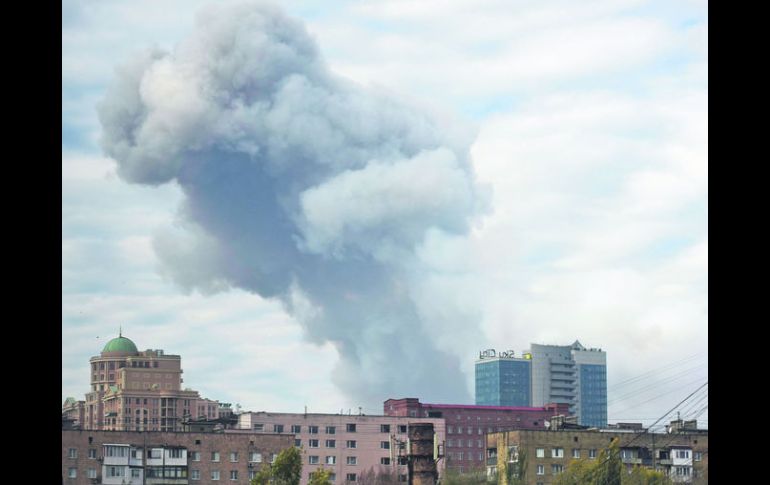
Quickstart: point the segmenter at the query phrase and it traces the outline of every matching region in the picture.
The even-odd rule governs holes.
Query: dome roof
[[[111,353],[117,352],[135,354],[139,352],[135,344],[129,339],[121,335],[117,338],[110,340],[105,346],[102,351],[102,353],[110,352]]]

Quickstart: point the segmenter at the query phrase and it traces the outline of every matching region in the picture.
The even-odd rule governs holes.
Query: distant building
[[[551,404],[541,407],[522,407],[465,405],[420,403],[417,398],[404,398],[402,399],[389,399],[383,403],[385,415],[413,418],[432,418],[445,420],[446,425],[445,458],[447,468],[461,472],[465,472],[475,469],[483,469],[485,461],[484,434],[513,429],[546,429],[546,421],[557,415],[564,415],[568,413],[568,404]]]
[[[488,434],[486,438],[487,476],[496,476],[499,485],[508,485],[507,467],[515,467],[523,470],[524,483],[528,485],[548,485],[565,470],[573,459],[597,459],[604,448],[608,447],[613,439],[618,438],[620,458],[624,468],[629,472],[634,465],[653,468],[664,473],[675,483],[708,484],[708,431],[691,429],[672,433],[649,433],[632,430],[593,430],[520,430]]]
[[[303,467],[301,485],[306,485],[311,474],[321,466],[331,471],[334,483],[357,482],[368,471],[393,473],[401,481],[406,482],[408,473],[406,444],[410,424],[432,423],[438,444],[443,443],[446,435],[444,419],[419,417],[359,415],[296,413],[244,412],[239,415],[239,431],[226,429],[225,433],[279,433],[291,437],[293,443],[302,449]],[[438,462],[438,474],[443,477],[443,459]]]
[[[68,430],[62,430],[62,485],[90,485],[94,484],[117,485],[197,484],[208,485],[223,483],[234,485],[247,485],[262,466],[268,466],[281,450],[291,447],[293,442],[292,436],[263,433],[198,433]]]
[[[85,401],[78,401],[72,397],[67,397],[62,407],[62,419],[68,421],[72,428],[81,428],[85,420]]]
[[[498,406],[531,406],[531,360],[522,358],[515,358],[512,350],[497,354],[493,348],[480,353],[479,358],[475,364],[475,405]]]
[[[76,419],[81,428],[93,430],[170,431],[181,431],[183,420],[202,418],[215,421],[219,416],[220,407],[219,402],[201,398],[198,392],[188,388],[182,388],[181,356],[165,354],[162,350],[148,350],[140,352],[132,341],[122,335],[107,342],[100,355],[90,358],[90,372],[91,388],[84,401],[76,401],[72,398],[67,398],[61,411],[72,419]]]
[[[570,404],[570,413],[577,416],[579,424],[595,427],[607,427],[607,389],[606,352],[595,348],[586,349],[578,340],[571,345],[563,346],[531,344],[530,350],[524,353],[531,358],[532,380],[532,406],[540,406],[550,402]]]

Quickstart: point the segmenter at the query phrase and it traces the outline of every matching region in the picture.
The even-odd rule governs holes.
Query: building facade
[[[446,439],[444,449],[446,468],[460,472],[466,472],[476,469],[483,469],[485,465],[485,434],[513,429],[545,429],[547,421],[554,416],[567,414],[568,404],[551,404],[541,407],[516,407],[440,404],[420,403],[417,398],[404,398],[402,399],[390,399],[384,402],[384,414],[391,416],[400,416],[412,418],[427,418],[444,419],[446,428]]]
[[[490,406],[511,406],[526,407],[531,405],[531,359],[515,358],[512,350],[497,354],[493,348],[479,353],[479,359],[475,363],[475,404]]]
[[[247,485],[261,467],[269,464],[281,450],[294,446],[292,436],[268,433],[199,433],[79,430],[62,430],[62,485],[154,485],[158,484],[189,485],[213,485],[223,483],[234,485]]]
[[[486,439],[487,468],[488,476],[496,476],[500,485],[508,485],[507,467],[516,467],[527,485],[549,485],[565,470],[573,459],[595,460],[599,458],[602,450],[608,447],[612,440],[617,439],[622,467],[629,473],[634,466],[653,468],[664,473],[676,483],[708,484],[708,430],[686,430],[674,433],[649,433],[632,430],[593,430],[520,430],[487,434]]]
[[[215,419],[219,417],[220,406],[218,402],[202,398],[197,391],[183,387],[181,356],[165,354],[163,350],[148,350],[140,352],[132,341],[121,334],[107,343],[100,354],[90,359],[90,390],[81,404],[68,398],[63,407],[62,414],[72,415],[76,413],[73,407],[82,406],[80,428],[93,430],[180,431],[184,420],[195,419]]]
[[[586,348],[576,340],[572,345],[566,346],[531,344],[530,350],[525,352],[525,356],[531,359],[532,406],[540,406],[552,402],[570,404],[570,414],[577,416],[579,424],[599,428],[607,426],[607,391],[606,352],[596,348]]]
[[[444,420],[440,418],[415,418],[398,416],[386,416],[297,413],[244,412],[239,415],[239,429],[231,432],[264,433],[277,433],[291,437],[293,444],[302,449],[303,465],[301,485],[306,485],[311,474],[321,467],[330,471],[334,483],[356,483],[367,472],[394,474],[402,481],[407,481],[406,441],[410,424],[429,423],[433,425],[437,445],[443,443],[446,437]],[[439,461],[438,474],[443,475],[443,461]]]

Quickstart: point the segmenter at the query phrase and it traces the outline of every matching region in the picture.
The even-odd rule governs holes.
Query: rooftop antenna
[[[123,325],[119,326],[119,337],[122,337],[122,326]]]

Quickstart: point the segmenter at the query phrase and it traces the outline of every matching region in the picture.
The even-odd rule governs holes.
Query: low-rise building
[[[232,485],[248,485],[260,467],[272,462],[280,451],[295,445],[292,436],[270,433],[204,433],[77,430],[62,430],[62,485],[153,485],[160,484],[187,485],[201,485],[225,483]]]
[[[418,398],[404,398],[402,399],[388,399],[384,404],[384,413],[389,416],[400,416],[414,418],[432,418],[445,420],[446,425],[445,458],[447,468],[460,472],[468,472],[475,469],[483,469],[485,465],[485,434],[514,429],[546,429],[546,422],[554,416],[567,414],[569,408],[568,404],[548,404],[542,407],[483,406],[479,405],[440,404],[420,403]]]
[[[487,470],[489,476],[498,476],[498,485],[508,485],[507,469],[512,466],[521,471],[526,485],[548,485],[576,459],[597,460],[603,449],[607,448],[613,440],[617,439],[621,462],[628,472],[635,466],[650,467],[663,472],[675,483],[707,484],[708,480],[708,431],[692,429],[669,433],[650,433],[637,430],[605,429],[571,430],[519,430],[487,434],[486,439]]]

